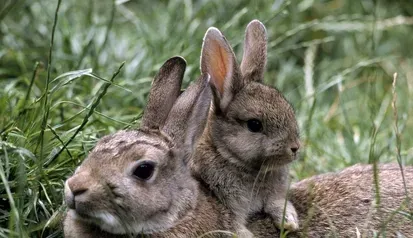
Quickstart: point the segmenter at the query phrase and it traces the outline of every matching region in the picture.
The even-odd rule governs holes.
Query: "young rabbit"
[[[104,237],[129,236],[159,232],[159,237],[182,237],[182,233],[190,238],[214,230],[231,230],[232,215],[218,203],[210,202],[211,198],[199,196],[200,191],[196,180],[191,177],[189,169],[184,163],[184,138],[187,146],[193,146],[202,132],[207,116],[212,95],[207,81],[208,75],[204,75],[194,84],[178,97],[186,64],[182,58],[176,57],[170,59],[162,66],[153,82],[144,116],[139,130],[121,131],[101,139],[85,160],[65,183],[65,199],[68,209],[64,224],[65,237]],[[191,128],[191,133],[185,133],[186,128]],[[208,223],[203,224],[204,220],[198,219],[208,219]],[[187,126],[188,123],[196,126]]]
[[[236,216],[237,220],[237,233],[242,236],[251,237],[251,232],[247,230],[245,226],[248,215],[262,210],[270,215],[277,227],[281,227],[286,202],[284,229],[296,230],[298,226],[297,215],[293,205],[286,200],[289,174],[288,169],[288,164],[297,158],[297,153],[300,146],[298,128],[294,112],[291,106],[279,91],[262,83],[266,64],[267,40],[265,26],[260,22],[254,19],[246,28],[243,59],[239,66],[232,49],[226,39],[218,29],[212,27],[206,32],[202,48],[201,63],[201,72],[211,76],[210,83],[214,95],[213,106],[207,126],[190,161],[190,165],[194,175],[205,183]]]

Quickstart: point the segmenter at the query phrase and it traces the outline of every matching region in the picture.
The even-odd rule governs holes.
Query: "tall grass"
[[[209,26],[216,26],[224,32],[240,60],[245,26],[251,20],[257,18],[265,23],[269,37],[268,69],[265,78],[266,82],[279,88],[295,107],[301,130],[303,145],[300,161],[293,164],[292,175],[296,180],[316,174],[338,170],[356,163],[392,162],[399,161],[403,164],[413,164],[413,121],[410,116],[413,112],[413,48],[410,43],[413,38],[413,6],[409,0],[390,1],[368,0],[345,1],[341,0],[317,1],[309,0],[213,1],[154,1],[150,0],[134,1],[111,0],[89,1],[64,0],[60,1],[46,0],[2,0],[0,9],[0,237],[54,237],[61,236],[59,225],[62,209],[63,182],[73,171],[100,137],[126,127],[134,127],[139,121],[153,75],[162,63],[171,56],[181,55],[187,59],[188,65],[184,82],[185,86],[199,75],[199,55],[203,35]],[[397,83],[392,86],[394,72],[398,72]]]

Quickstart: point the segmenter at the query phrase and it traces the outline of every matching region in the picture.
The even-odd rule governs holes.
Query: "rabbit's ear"
[[[179,95],[182,81],[186,67],[186,61],[181,57],[176,56],[169,59],[162,65],[159,71],[153,80],[150,92],[148,97],[148,101],[141,124],[141,127],[152,129],[159,129],[163,126],[174,103]]]
[[[173,138],[176,144],[180,144],[184,143],[185,135],[188,127],[188,123],[190,119],[193,112],[199,110],[195,107],[197,107],[199,103],[199,98],[201,94],[207,86],[209,91],[211,90],[209,86],[209,75],[201,75],[201,77],[195,82],[190,85],[178,98],[172,108],[169,114],[164,127],[163,126],[163,131]],[[209,107],[212,96],[209,92],[209,99],[204,96],[204,102]]]
[[[224,111],[233,97],[243,86],[243,81],[242,83],[239,67],[232,49],[227,41],[220,31],[216,28],[210,27],[205,34],[202,48],[201,61],[201,72],[206,75],[206,74],[210,74],[210,83],[214,91],[214,96],[219,97],[214,101],[218,101],[220,109]]]
[[[207,74],[200,76],[203,77],[202,81],[203,83],[200,88],[201,90],[196,100],[192,109],[188,124],[186,129],[185,142],[184,140],[185,147],[188,151],[187,152],[191,153],[193,152],[198,140],[202,135],[206,125],[209,112],[212,95],[211,87],[208,85],[211,77]]]
[[[267,35],[265,26],[261,22],[257,20],[252,20],[246,28],[244,46],[244,50],[243,57],[241,65],[241,71],[243,76],[245,80],[257,81],[259,82],[263,80],[264,73],[266,65],[267,57]]]

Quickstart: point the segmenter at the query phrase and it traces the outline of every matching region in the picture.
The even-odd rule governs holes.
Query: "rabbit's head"
[[[224,36],[218,29],[213,27],[209,28],[205,35],[202,49],[201,62],[201,72],[211,76],[210,82],[214,96],[214,111],[211,115],[211,123],[209,130],[215,145],[221,153],[226,153],[228,157],[237,159],[236,163],[240,164],[246,167],[259,168],[263,165],[274,166],[286,164],[296,159],[298,150],[300,146],[298,127],[292,106],[278,90],[262,83],[267,59],[267,41],[266,30],[263,24],[256,19],[248,24],[245,35],[244,50],[242,62],[238,64],[232,49]]]
[[[102,138],[75,172],[65,183],[65,200],[72,217],[81,221],[95,226],[112,234],[135,234],[161,232],[171,227],[186,213],[195,207],[198,190],[196,181],[191,179],[190,172],[184,164],[183,139],[186,126],[189,120],[203,128],[208,112],[211,95],[210,88],[206,79],[200,79],[179,96],[181,84],[186,65],[185,61],[179,57],[175,57],[168,60],[161,68],[155,78],[149,95],[149,99],[141,125],[139,130],[123,131]],[[193,130],[185,135],[194,142],[202,131]]]

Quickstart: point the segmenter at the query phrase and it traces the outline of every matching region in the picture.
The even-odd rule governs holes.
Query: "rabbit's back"
[[[331,173],[315,176],[296,183],[291,187],[290,198],[297,210],[302,226],[299,233],[292,233],[287,237],[327,237],[331,236],[344,237],[356,237],[358,232],[364,237],[372,237],[374,232],[384,234],[388,237],[395,237],[399,231],[405,237],[413,237],[413,219],[407,215],[413,211],[413,202],[407,200],[403,181],[399,166],[395,164],[384,164],[379,166],[378,175],[380,195],[380,205],[375,207],[376,198],[373,168],[371,165],[356,165],[348,168],[338,173]],[[257,215],[252,220],[249,225],[253,233],[258,237],[272,237],[279,235],[268,218]],[[409,198],[413,197],[413,167],[404,167],[404,175]]]

